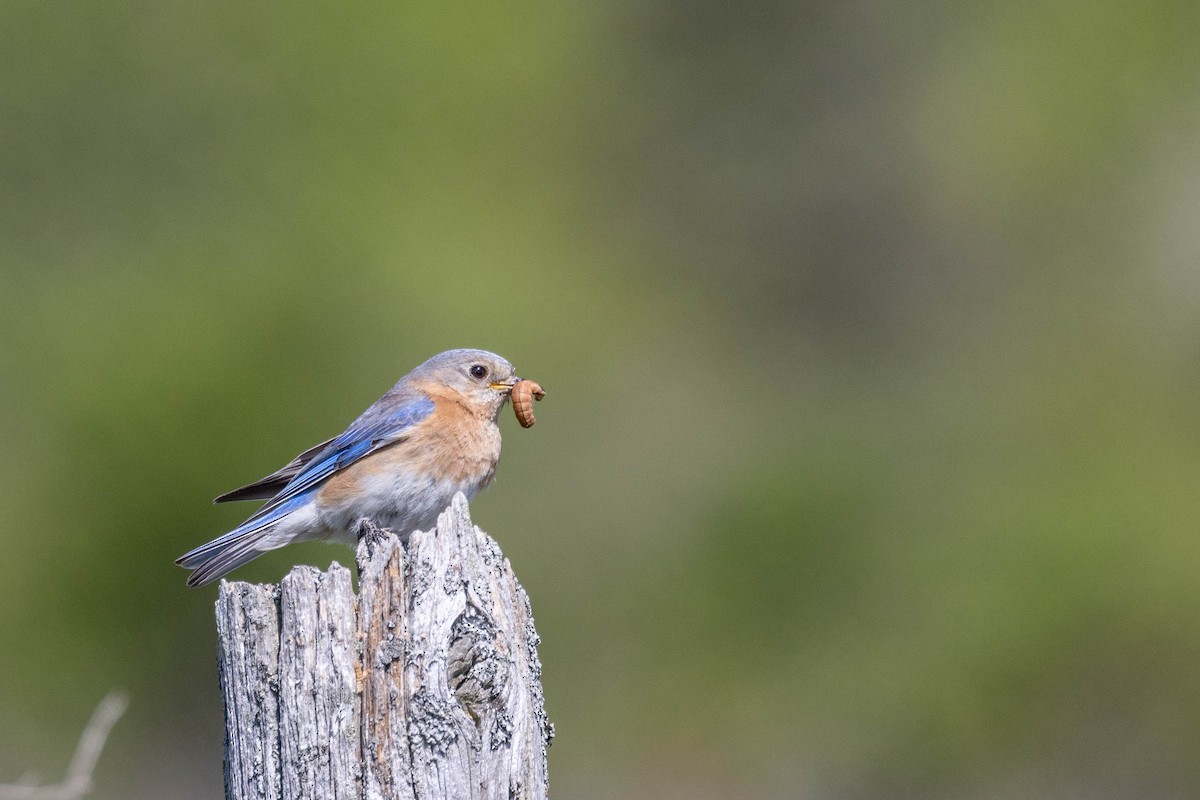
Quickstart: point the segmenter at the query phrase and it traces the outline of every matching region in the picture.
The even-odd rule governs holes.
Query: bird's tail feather
[[[214,581],[263,554],[272,548],[258,549],[259,537],[255,536],[241,541],[231,542],[220,548],[203,554],[186,562],[181,559],[179,563],[186,568],[194,570],[187,579],[187,585],[194,587],[205,585]]]
[[[176,560],[176,564],[194,571],[187,580],[188,586],[199,586],[212,582],[266,552],[282,546],[290,541],[290,537],[280,537],[280,526],[287,526],[286,520],[292,513],[310,501],[311,492],[295,497],[263,514],[261,510],[233,530],[188,552]]]

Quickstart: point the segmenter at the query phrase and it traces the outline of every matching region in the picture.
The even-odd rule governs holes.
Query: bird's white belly
[[[447,508],[456,492],[462,492],[471,500],[482,487],[482,481],[457,481],[419,476],[408,470],[388,470],[360,477],[353,502],[344,500],[335,504],[319,503],[318,514],[326,539],[353,545],[357,542],[357,523],[365,516],[381,527],[392,530],[403,538],[415,530],[428,530],[434,527],[439,514]]]

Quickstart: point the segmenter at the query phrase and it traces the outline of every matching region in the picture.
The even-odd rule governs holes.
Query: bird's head
[[[472,407],[495,418],[511,393],[513,385],[520,380],[510,362],[495,353],[476,349],[459,349],[444,352],[428,360],[415,370],[413,376],[442,386],[458,394]]]

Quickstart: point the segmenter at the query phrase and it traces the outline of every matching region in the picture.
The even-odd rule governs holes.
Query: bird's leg
[[[354,529],[359,545],[356,549],[356,564],[359,574],[361,575],[377,548],[392,532],[379,526],[375,521],[368,517],[361,517],[354,525]]]

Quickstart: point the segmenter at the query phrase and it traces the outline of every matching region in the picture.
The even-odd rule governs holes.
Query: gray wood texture
[[[358,556],[360,591],[355,597],[349,571],[335,564],[325,573],[310,567],[295,567],[278,587],[222,582],[217,607],[220,677],[226,715],[226,794],[230,800],[316,799],[413,800],[541,800],[547,797],[546,750],[554,734],[544,710],[536,635],[529,600],[496,543],[471,522],[465,498],[458,494],[433,531],[414,533],[406,543],[364,521]]]

